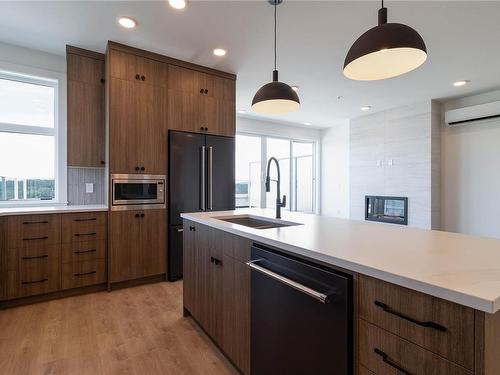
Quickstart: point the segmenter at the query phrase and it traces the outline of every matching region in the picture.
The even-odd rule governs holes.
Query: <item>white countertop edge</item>
[[[108,205],[55,205],[53,206],[36,206],[28,207],[24,206],[4,208],[0,207],[0,216],[28,215],[33,214],[47,214],[66,213],[87,212],[91,212],[108,211]]]
[[[231,226],[227,226],[215,219],[208,220],[188,213],[182,213],[181,217],[207,226],[240,236],[271,246],[290,252],[292,254],[300,255],[314,261],[318,261],[326,265],[330,265],[342,268],[404,287],[455,303],[488,313],[493,314],[500,310],[500,298],[493,301],[451,290],[438,286],[411,279],[383,271],[359,264],[288,244],[283,242],[277,241],[238,229]]]

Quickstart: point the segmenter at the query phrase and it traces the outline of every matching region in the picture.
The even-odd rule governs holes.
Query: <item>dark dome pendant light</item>
[[[281,4],[283,0],[269,0],[269,3],[274,6],[274,62],[273,81],[261,87],[254,96],[252,103],[252,108],[255,112],[263,114],[282,114],[294,111],[299,109],[300,103],[298,95],[290,86],[285,83],[278,81],[276,37],[277,31],[277,5]]]
[[[425,43],[421,36],[412,28],[406,25],[398,23],[387,23],[387,11],[382,0],[382,6],[378,12],[378,26],[371,29],[366,32],[357,39],[351,47],[345,59],[343,72],[346,77],[355,80],[380,80],[398,76],[414,70],[425,62],[427,58],[427,52]]]

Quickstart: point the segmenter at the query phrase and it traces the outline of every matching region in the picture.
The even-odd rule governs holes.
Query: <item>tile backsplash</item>
[[[70,205],[84,205],[105,204],[105,168],[92,168],[72,167],[68,167],[68,201]],[[86,193],[88,187],[93,187],[93,192]],[[92,186],[87,186],[87,184],[92,184]]]

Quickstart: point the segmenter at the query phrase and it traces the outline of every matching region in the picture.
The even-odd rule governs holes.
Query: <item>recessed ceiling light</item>
[[[293,91],[298,92],[299,88],[299,86],[294,85],[290,87],[293,89],[291,90],[295,90]]]
[[[137,22],[133,19],[132,18],[123,16],[118,19],[119,24],[123,27],[129,29],[135,28],[137,24]]]
[[[304,125],[309,126],[313,124],[309,122],[305,122]]]
[[[186,6],[186,0],[169,0],[169,5],[174,8],[177,9],[184,9]]]
[[[220,56],[219,57],[227,55],[226,54],[226,50],[221,48],[217,48],[213,50],[213,54],[216,56]]]
[[[244,114],[248,111],[244,110],[240,109],[242,110],[238,110],[238,113],[243,114]]]
[[[371,109],[373,107],[369,106],[362,106],[361,109],[363,111],[367,111]]]
[[[463,86],[467,84],[468,82],[469,84],[469,80],[459,80],[461,81],[457,81],[452,84],[456,87],[458,87]]]

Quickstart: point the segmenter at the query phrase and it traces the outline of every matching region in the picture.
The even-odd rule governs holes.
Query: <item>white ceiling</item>
[[[357,82],[346,79],[342,74],[344,57],[353,41],[362,33],[376,24],[379,3],[371,1],[298,1],[286,0],[278,9],[278,66],[281,81],[300,86],[299,94],[302,104],[298,112],[272,118],[276,120],[302,124],[307,121],[318,127],[330,126],[344,119],[361,116],[360,106],[370,105],[377,111],[428,99],[446,98],[484,91],[500,87],[500,1],[425,2],[421,1],[385,1],[389,11],[389,22],[406,23],[419,31],[428,46],[429,58],[422,67],[404,76],[377,82]],[[169,7],[167,0],[154,2],[130,1],[0,2],[0,41],[64,55],[66,43],[103,52],[108,39],[237,74],[237,108],[249,110],[253,95],[260,86],[270,81],[273,64],[272,30],[273,10],[266,0],[252,1],[190,1],[186,9],[179,11]],[[116,18],[121,15],[131,16],[139,22],[135,30],[126,30],[117,25]],[[213,57],[211,50],[217,46],[229,50],[224,58]],[[452,87],[452,82],[461,79],[471,80],[470,84],[461,88]]]

